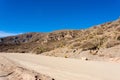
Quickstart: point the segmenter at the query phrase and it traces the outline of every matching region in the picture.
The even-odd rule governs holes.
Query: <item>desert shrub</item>
[[[58,47],[62,47],[61,48],[65,46],[65,42],[62,42],[58,44]]]
[[[69,46],[71,50],[72,49],[76,49],[75,48],[80,46],[82,44],[79,42],[75,42],[73,43]]]
[[[96,34],[98,35],[102,35],[104,31],[101,27],[98,27],[97,31],[96,29]]]
[[[95,38],[93,37],[97,34],[93,33],[91,34],[90,34],[86,37],[86,41],[88,39]]]
[[[90,50],[95,50],[100,48],[103,44],[104,43],[106,42],[108,38],[103,36],[104,37],[98,36],[94,36],[94,37],[90,39],[91,38],[84,40],[72,43],[70,46],[71,49],[78,48],[82,49],[83,51]]]
[[[82,47],[83,51],[90,50],[96,50],[98,48],[98,44],[96,43],[89,42],[85,42],[85,43],[81,45],[81,49]]]
[[[65,54],[65,58],[68,58],[67,54],[66,56]]]
[[[119,27],[115,29],[117,30],[115,31],[119,31],[120,33],[120,27]]]
[[[48,49],[43,47],[38,47],[33,51],[37,54],[40,54],[44,52],[48,51]]]
[[[96,39],[92,39],[88,41],[85,41],[81,44],[80,49],[81,47],[84,51],[87,50],[95,50],[99,48],[100,41]]]
[[[118,35],[117,40],[120,40],[120,36],[119,37]]]
[[[119,41],[115,40],[109,40],[108,42],[107,40],[105,47],[106,45],[106,48],[114,47],[115,45],[119,45],[120,43]]]

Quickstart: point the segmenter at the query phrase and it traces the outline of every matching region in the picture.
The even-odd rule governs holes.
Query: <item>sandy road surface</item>
[[[54,57],[43,56],[39,55],[25,54],[0,54],[0,56],[4,56],[14,61],[16,61],[16,63],[20,63],[22,65],[26,68],[34,70],[41,73],[46,74],[54,78],[56,79],[54,80],[120,80],[120,64],[118,63],[101,62],[93,61],[83,61],[75,59],[69,59]]]
[[[4,72],[0,71],[0,80],[8,80],[3,76],[4,74]]]

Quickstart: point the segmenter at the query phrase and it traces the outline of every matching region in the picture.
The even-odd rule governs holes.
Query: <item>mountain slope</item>
[[[16,52],[20,52],[18,51],[22,52],[20,51],[25,52],[34,51],[35,48],[35,50],[40,48],[42,48],[40,47],[48,49],[47,51],[58,47],[63,45],[61,44],[65,42],[66,42],[66,41],[76,37],[77,35],[78,37],[78,32],[80,31],[73,31],[67,30],[65,31],[58,31],[50,33],[28,33],[16,36],[7,37],[3,38],[0,39],[0,51],[1,51],[5,52],[3,51],[13,52],[11,51]],[[41,50],[40,52],[42,52]]]
[[[32,53],[48,55],[55,56],[60,56],[62,55],[67,58],[68,57],[70,57],[66,54],[69,53],[72,55],[78,55],[74,53],[80,51],[79,53],[89,51],[90,54],[95,55],[97,54],[99,50],[114,47],[120,44],[120,19],[117,19],[117,20],[110,22],[105,23],[100,25],[94,26],[88,29],[84,30],[65,30],[57,31],[49,33],[28,33],[16,36],[7,37],[3,38],[0,38],[0,52],[16,52],[27,53],[31,52]],[[47,53],[42,53],[45,52]],[[60,55],[59,53],[60,51]],[[51,52],[48,52],[49,51]],[[63,51],[65,52],[62,52]]]

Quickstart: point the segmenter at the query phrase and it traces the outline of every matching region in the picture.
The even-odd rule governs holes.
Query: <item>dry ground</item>
[[[54,80],[54,79],[46,75],[39,73],[36,72],[36,71],[29,69],[26,68],[19,64],[19,62],[15,62],[10,59],[5,57],[1,55],[0,56],[0,80]]]
[[[42,73],[50,76],[54,78],[56,79],[54,80],[120,80],[120,75],[119,77],[120,71],[120,64],[118,63],[110,62],[94,61],[82,61],[78,59],[69,59],[57,57],[53,57],[37,55],[27,54],[2,54],[4,53],[0,54],[0,56],[2,56],[6,57],[15,62],[21,64],[19,65],[23,65],[21,66],[28,69],[31,69],[40,73]]]

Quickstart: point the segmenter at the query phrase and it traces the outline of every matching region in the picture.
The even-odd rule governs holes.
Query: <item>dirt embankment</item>
[[[21,65],[17,64],[10,60],[4,57],[0,57],[0,80],[54,80],[54,79],[50,77],[36,72],[32,70],[29,70],[20,66]]]

